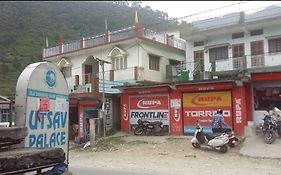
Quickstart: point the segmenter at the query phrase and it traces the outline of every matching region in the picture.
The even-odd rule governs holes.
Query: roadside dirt
[[[281,175],[281,160],[264,159],[250,158],[239,155],[239,149],[240,145],[234,148],[229,149],[227,153],[223,154],[207,148],[194,149],[191,145],[189,139],[172,137],[166,139],[164,143],[148,143],[141,141],[112,143],[113,147],[100,151],[95,147],[89,147],[84,150],[80,148],[74,148],[70,150],[70,164],[81,167],[90,167],[123,170],[125,169],[134,172],[141,172],[149,174],[180,175],[186,174],[207,175],[239,175],[243,174],[252,175]]]

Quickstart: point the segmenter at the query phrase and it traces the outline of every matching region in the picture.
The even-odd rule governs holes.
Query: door
[[[198,50],[200,51],[194,51],[194,79],[200,79],[200,76],[203,72],[204,74],[204,51],[202,50]]]
[[[92,65],[85,65],[85,84],[90,83],[90,78],[93,71]]]

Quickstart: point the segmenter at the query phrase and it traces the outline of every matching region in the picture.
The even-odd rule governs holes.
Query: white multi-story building
[[[120,127],[119,109],[120,110],[119,104],[120,100],[118,94],[121,92],[117,89],[111,87],[127,84],[154,83],[159,83],[168,81],[166,77],[166,66],[172,64],[179,64],[185,60],[185,41],[179,38],[179,31],[174,30],[167,32],[156,33],[148,29],[142,28],[136,13],[134,26],[116,31],[109,31],[107,28],[105,33],[98,36],[83,39],[69,43],[64,43],[61,41],[59,46],[43,49],[43,60],[50,61],[60,67],[65,76],[69,86],[70,98],[70,123],[79,124],[78,135],[84,138],[86,125],[85,124],[86,118],[93,117],[98,117],[98,110],[102,101],[101,93],[105,93],[105,99],[106,123],[108,127]],[[102,64],[104,64],[104,72]]]
[[[266,112],[266,108],[271,104],[281,107],[281,29],[281,6],[270,6],[263,10],[251,13],[244,12],[228,14],[223,16],[194,22],[182,31],[182,36],[186,41],[186,63],[185,67],[189,72],[189,80],[200,81],[229,80],[235,80],[239,86],[243,86],[245,90],[246,106],[242,106],[247,110],[247,122],[252,121],[256,124],[262,123],[261,119]]]

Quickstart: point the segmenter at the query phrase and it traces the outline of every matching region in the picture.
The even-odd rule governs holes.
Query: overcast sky
[[[194,14],[208,10],[215,9],[215,10],[198,15],[191,16],[193,20],[196,20],[211,17],[225,14],[233,12],[243,11],[247,11],[252,12],[259,10],[267,6],[274,5],[281,5],[281,1],[142,1],[142,6],[149,6],[154,10],[159,10],[165,12],[167,12],[170,18],[173,17],[175,18],[180,17],[186,16]],[[189,18],[184,18],[184,20],[189,21],[191,20],[191,17],[187,17]],[[232,6],[228,7],[223,6],[233,5],[231,4],[237,4]],[[215,8],[221,8],[219,7],[225,7],[224,8],[221,9],[217,9]]]

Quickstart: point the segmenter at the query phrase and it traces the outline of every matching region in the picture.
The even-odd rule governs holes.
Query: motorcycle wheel
[[[200,144],[198,143],[192,143],[192,146],[195,148],[200,148]]]
[[[277,131],[280,138],[281,136],[281,121],[278,121],[277,124]]]
[[[220,147],[220,152],[222,153],[226,153],[228,149],[229,148],[225,145],[224,145]]]
[[[235,147],[235,143],[231,143],[233,142],[231,141],[228,142],[229,147],[234,148]]]
[[[271,131],[266,131],[264,135],[264,139],[265,143],[270,144],[274,142],[276,138],[274,133]]]
[[[142,135],[144,131],[142,127],[140,126],[136,127],[134,130],[134,134],[137,135]]]

